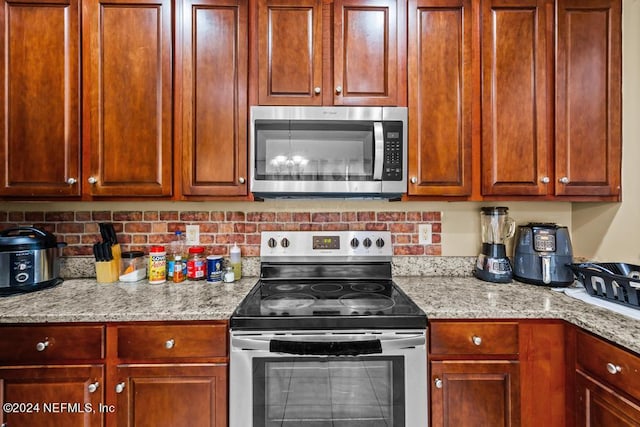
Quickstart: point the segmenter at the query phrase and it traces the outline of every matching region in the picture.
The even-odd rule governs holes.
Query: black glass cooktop
[[[316,279],[276,279],[260,280],[245,298],[232,315],[229,326],[234,329],[279,330],[376,329],[420,329],[426,327],[426,315],[391,279]]]

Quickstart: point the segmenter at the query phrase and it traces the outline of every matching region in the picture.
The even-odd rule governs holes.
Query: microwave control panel
[[[403,131],[401,122],[384,122],[384,155],[382,179],[386,181],[401,181],[403,177],[402,162],[403,164]]]

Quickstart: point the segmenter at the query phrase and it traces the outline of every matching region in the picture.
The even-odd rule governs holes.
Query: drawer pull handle
[[[95,393],[99,387],[99,382],[97,381],[88,385],[88,389],[89,393]]]
[[[165,348],[168,349],[172,349],[175,345],[175,341],[174,339],[170,339],[165,342]]]
[[[474,345],[479,346],[482,344],[482,338],[474,335],[473,337],[472,335],[472,341]]]
[[[437,378],[434,380],[434,384],[436,388],[441,389],[443,386],[443,381],[439,378]]]
[[[49,341],[47,340],[43,341],[36,344],[36,350],[39,352],[41,352],[45,350],[49,345]]]
[[[125,388],[125,382],[119,382],[115,387],[115,392],[119,394],[123,392]]]
[[[607,366],[607,371],[611,374],[616,374],[620,372],[621,372],[622,368],[618,365],[616,365],[612,363],[607,363],[606,368]]]

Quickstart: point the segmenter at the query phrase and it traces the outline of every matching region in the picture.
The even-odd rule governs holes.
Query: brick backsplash
[[[187,225],[195,224],[200,226],[200,241],[208,253],[226,255],[234,242],[241,247],[243,256],[259,256],[260,235],[262,231],[300,230],[325,231],[348,230],[383,230],[392,232],[394,255],[441,255],[441,213],[429,211],[356,211],[332,212],[214,211],[186,211],[170,210],[148,211],[115,211],[101,210],[97,211],[59,211],[55,212],[33,211],[0,211],[0,229],[29,225],[44,229],[56,235],[59,242],[65,241],[68,246],[63,249],[63,256],[86,256],[92,254],[92,244],[100,239],[98,222],[113,223],[123,250],[141,250],[147,253],[150,246],[170,242],[176,230],[185,231]],[[418,224],[432,223],[433,236],[431,245],[419,245]]]

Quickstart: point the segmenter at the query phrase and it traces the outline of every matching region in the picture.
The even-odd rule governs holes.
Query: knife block
[[[110,261],[105,261],[95,262],[96,274],[96,279],[98,283],[112,283],[117,281],[119,277],[119,260],[117,263],[114,259]]]

